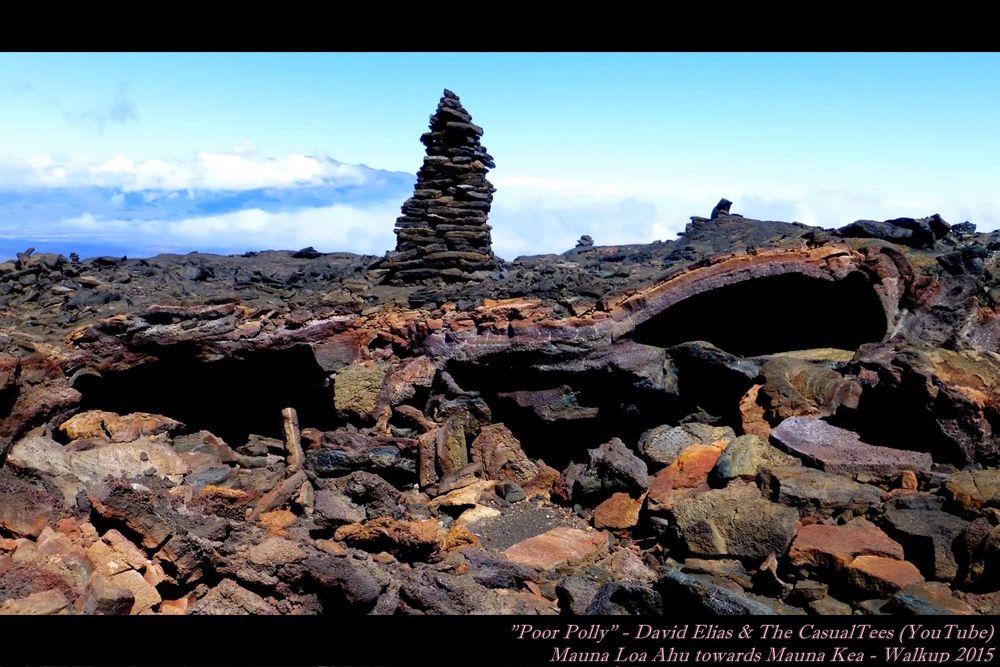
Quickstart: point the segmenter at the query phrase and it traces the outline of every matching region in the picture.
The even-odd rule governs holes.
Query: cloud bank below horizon
[[[63,161],[41,155],[21,164],[0,164],[0,254],[7,257],[31,245],[40,251],[140,256],[197,251],[228,253],[313,246],[325,252],[340,251],[379,255],[395,246],[394,222],[416,179],[410,174],[342,163],[328,157],[293,154],[275,158],[261,157],[250,146],[227,153],[200,153],[186,161],[151,160],[136,161],[122,155],[98,163]],[[795,221],[835,228],[861,218],[882,219],[939,212],[950,222],[974,221],[982,231],[1000,228],[1000,209],[989,203],[915,201],[905,197],[844,190],[813,191],[793,200],[786,192],[722,192],[713,196],[705,186],[686,183],[665,185],[619,184],[498,174],[490,175],[498,190],[491,215],[495,253],[508,259],[524,254],[560,253],[573,247],[580,236],[588,233],[601,245],[643,243],[674,238],[693,214],[706,215],[721,194],[736,202],[733,210],[752,218]]]

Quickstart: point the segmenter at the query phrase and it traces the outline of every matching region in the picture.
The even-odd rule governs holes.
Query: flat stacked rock
[[[402,214],[396,221],[397,246],[382,263],[381,268],[388,270],[386,277],[390,282],[410,282],[427,279],[466,280],[484,279],[499,265],[491,249],[490,227],[487,222],[495,189],[486,178],[487,171],[495,166],[493,159],[479,142],[484,130],[475,124],[455,93],[445,89],[436,111],[430,118],[430,131],[420,137],[428,152],[418,173],[414,193],[402,206]]]

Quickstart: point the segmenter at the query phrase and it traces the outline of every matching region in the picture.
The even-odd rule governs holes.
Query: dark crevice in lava
[[[881,341],[887,330],[886,315],[877,295],[866,278],[858,272],[838,281],[828,281],[797,274],[761,277],[707,291],[685,299],[637,327],[632,337],[636,342],[664,347],[694,340],[708,341],[734,355],[751,356],[794,350],[827,347],[854,350],[863,343]]]
[[[540,372],[520,360],[501,355],[491,359],[483,359],[470,363],[451,362],[447,369],[464,389],[478,392],[491,408],[494,423],[504,423],[519,440],[526,454],[560,470],[570,462],[586,460],[586,450],[596,448],[615,436],[634,446],[643,431],[665,422],[678,420],[692,410],[693,406],[662,389],[641,385],[634,376],[606,367],[592,370],[571,372]],[[554,395],[543,400],[523,396],[532,392]],[[535,400],[534,406],[526,404]]]
[[[183,422],[189,431],[208,430],[235,447],[243,444],[251,433],[278,438],[283,438],[281,410],[286,407],[295,407],[303,424],[330,431],[342,425],[334,410],[333,391],[326,374],[317,364],[308,346],[298,346],[287,349],[260,351],[208,363],[201,362],[191,351],[181,349],[161,354],[158,360],[120,372],[107,373],[102,376],[81,376],[75,386],[82,393],[81,410],[98,409],[124,414],[139,411],[165,415]]]
[[[965,464],[963,452],[945,438],[937,421],[941,416],[924,409],[928,398],[914,385],[904,385],[899,387],[887,388],[879,386],[866,387],[862,394],[857,409],[841,408],[827,420],[832,424],[857,433],[864,441],[875,445],[904,450],[928,452],[939,463]]]

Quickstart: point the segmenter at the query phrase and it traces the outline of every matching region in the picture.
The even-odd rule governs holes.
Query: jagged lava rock
[[[650,587],[634,583],[620,582],[608,582],[602,585],[585,611],[586,615],[632,615],[649,616],[662,615],[664,609],[661,595]]]
[[[843,476],[801,466],[786,467],[768,467],[760,473],[761,489],[765,496],[783,505],[796,508],[804,516],[828,517],[846,509],[858,514],[881,502],[882,491],[877,487],[856,482]]]
[[[687,446],[694,444],[708,444],[717,443],[721,445],[735,437],[733,430],[727,426],[720,427],[697,423],[690,423],[677,426],[662,425],[644,432],[640,437],[638,444],[639,451],[649,460],[654,463],[664,465],[670,465]]]
[[[643,503],[643,498],[633,499],[627,493],[617,492],[594,508],[594,528],[603,529],[619,530],[631,528],[638,524],[640,511]]]
[[[538,474],[538,465],[524,453],[520,443],[510,430],[504,424],[493,424],[482,428],[471,446],[471,461],[482,465],[483,470],[489,479],[513,482],[517,484],[525,484]]]
[[[660,586],[668,600],[678,600],[681,604],[681,608],[700,614],[719,615],[765,615],[802,613],[777,601],[750,595],[739,589],[735,592],[715,583],[711,577],[687,574],[674,570],[666,572],[660,582]]]
[[[762,390],[763,402],[773,423],[792,416],[832,415],[840,405],[851,408],[856,408],[863,388],[857,381],[845,379],[840,373],[817,364],[783,355],[771,358],[761,365],[761,373],[765,380]]]
[[[798,459],[781,451],[767,443],[765,439],[759,436],[750,434],[734,438],[721,453],[712,471],[712,476],[725,482],[735,478],[753,479],[762,469],[780,466],[795,466],[800,464]]]
[[[887,607],[897,613],[917,615],[971,615],[976,613],[974,609],[966,603],[956,598],[948,586],[939,582],[925,582],[910,584],[897,591]]]
[[[607,550],[608,534],[602,531],[591,532],[564,526],[558,526],[543,533],[519,542],[505,549],[503,553],[510,561],[545,571],[552,570],[563,566],[575,565],[595,559]]]
[[[876,446],[863,442],[857,434],[834,426],[822,420],[803,417],[790,417],[779,424],[771,434],[772,441],[787,452],[799,457],[807,464],[828,472],[851,476],[863,473],[880,477],[896,476],[906,470],[917,471],[928,471],[932,464],[931,455],[927,453]]]
[[[946,236],[950,228],[949,224],[943,220],[938,213],[928,217],[915,219],[906,217],[893,219],[885,221],[859,220],[837,230],[837,234],[846,237],[874,238],[919,248],[929,248],[934,246],[936,241]]]
[[[916,566],[906,561],[874,555],[862,555],[857,557],[847,565],[845,572],[849,581],[859,590],[866,593],[871,593],[882,596],[891,594],[911,584],[923,582],[923,578]]]
[[[903,547],[866,519],[858,517],[843,525],[832,525],[816,524],[800,526],[789,551],[789,558],[792,565],[799,567],[816,567],[833,570],[839,570],[845,567],[856,557],[862,555],[875,555],[902,560],[904,556]]]
[[[762,498],[756,487],[734,483],[724,489],[708,491],[692,498],[679,501],[671,510],[681,538],[691,553],[712,556],[732,556],[742,558],[763,558],[772,553],[784,554],[793,538],[797,527],[799,515],[795,510],[778,505]]]
[[[657,474],[650,486],[647,498],[650,511],[657,512],[668,509],[684,498],[689,497],[707,489],[709,473],[716,464],[723,450],[719,447],[711,444],[693,444],[685,448],[672,463]]]
[[[949,477],[944,484],[944,492],[956,503],[967,510],[978,510],[987,505],[992,506],[1000,506],[1000,497],[996,497],[1000,490],[1000,470],[992,469],[990,470],[962,470]]]
[[[59,430],[70,440],[85,438],[106,439],[116,443],[132,442],[142,436],[151,436],[176,431],[184,425],[177,421],[161,415],[139,412],[124,415],[98,410],[92,410],[77,414],[59,426]]]
[[[928,578],[950,582],[958,575],[958,565],[955,554],[956,542],[969,523],[940,509],[940,499],[936,499],[937,510],[933,506],[924,508],[907,508],[906,504],[895,500],[884,512],[884,519],[887,531],[904,546],[908,558],[918,565]]]
[[[614,438],[597,448],[588,451],[588,464],[581,469],[570,466],[570,474],[566,474],[566,482],[573,490],[574,496],[586,497],[609,492],[621,491],[638,494],[644,492],[650,483],[646,463],[639,458],[619,438]]]

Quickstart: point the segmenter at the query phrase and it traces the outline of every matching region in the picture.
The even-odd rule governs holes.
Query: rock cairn
[[[484,279],[499,265],[491,249],[490,226],[486,223],[495,189],[485,175],[496,163],[479,142],[484,130],[475,124],[455,93],[445,89],[436,111],[430,118],[430,131],[420,136],[427,153],[418,173],[414,193],[402,206],[402,214],[396,221],[397,246],[381,264],[387,270],[386,279],[392,282],[409,282],[438,278],[454,281]]]

